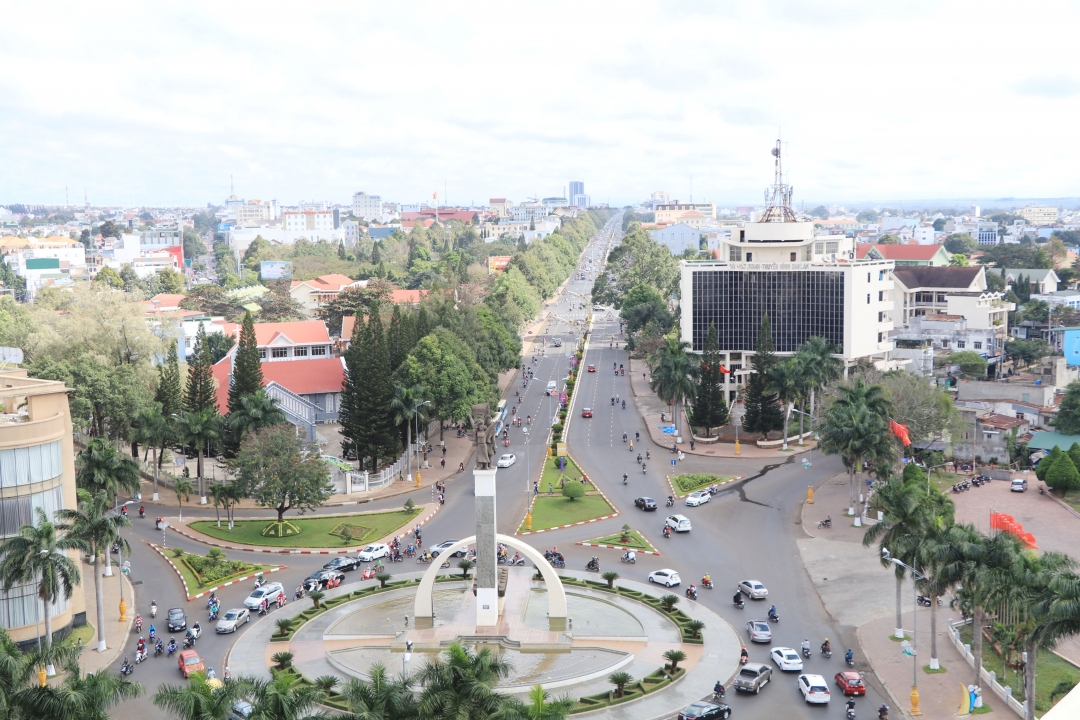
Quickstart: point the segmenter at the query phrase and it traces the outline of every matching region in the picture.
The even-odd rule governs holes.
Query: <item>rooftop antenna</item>
[[[234,175],[230,174],[230,196],[234,195],[234,189],[233,176]]]
[[[693,205],[693,182],[692,173],[690,176],[690,204]]]
[[[759,222],[796,222],[796,217],[790,206],[793,189],[790,185],[786,185],[783,181],[781,142],[779,138],[771,152],[775,159],[774,180],[773,186],[765,191],[765,198],[767,207]]]

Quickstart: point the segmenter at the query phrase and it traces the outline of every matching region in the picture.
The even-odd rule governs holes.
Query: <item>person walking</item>
[[[441,468],[445,469],[446,462],[445,455],[440,459]]]
[[[538,482],[536,481],[534,481],[534,496],[538,495]]]

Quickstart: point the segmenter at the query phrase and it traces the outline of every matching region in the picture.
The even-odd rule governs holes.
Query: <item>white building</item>
[[[538,217],[546,217],[549,213],[549,208],[540,203],[522,203],[510,209],[510,214],[513,219],[518,221],[527,220]]]
[[[285,243],[290,244],[302,237],[314,242],[321,240],[337,242],[343,236],[340,231],[337,210],[303,210],[299,211],[285,211],[283,215],[283,226],[285,233]]]
[[[1058,208],[1051,206],[1029,206],[1019,210],[1017,213],[1029,223],[1036,226],[1049,225],[1058,222],[1059,214]]]
[[[363,228],[358,221],[347,219],[342,221],[340,226],[342,231],[345,242],[349,245],[355,245],[359,238],[363,233]]]
[[[586,208],[591,206],[591,197],[587,194],[577,194],[572,197],[571,204],[577,207]]]
[[[271,220],[276,219],[275,208],[271,202],[264,202],[258,199],[254,199],[247,201],[240,205],[236,206],[234,222],[238,225],[251,224],[260,224]]]
[[[699,250],[701,231],[684,222],[662,228],[648,231],[653,239],[669,248],[674,256],[680,255],[687,249]]]
[[[352,198],[352,214],[358,218],[371,221],[381,222],[383,217],[383,203],[380,196],[374,195],[370,195],[363,191],[354,194]]]
[[[913,236],[916,242],[921,245],[931,245],[938,244],[937,234],[932,226],[919,226],[914,229]]]

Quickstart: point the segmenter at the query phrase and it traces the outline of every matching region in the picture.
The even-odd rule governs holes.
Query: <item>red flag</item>
[[[899,439],[906,447],[911,445],[908,428],[904,425],[897,423],[890,419],[889,424],[890,432]]]
[[[730,370],[726,368],[726,366],[721,365],[720,368],[720,372],[723,374],[731,374]]]

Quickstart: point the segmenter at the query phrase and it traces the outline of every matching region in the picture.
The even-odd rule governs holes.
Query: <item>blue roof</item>
[[[393,234],[395,228],[370,228],[368,231],[369,236],[373,239],[383,239]]]
[[[1068,450],[1074,442],[1080,443],[1080,435],[1068,435],[1054,432],[1044,431],[1034,433],[1032,438],[1028,443],[1029,450],[1043,449],[1041,450],[1052,450],[1055,446],[1064,451]]]

